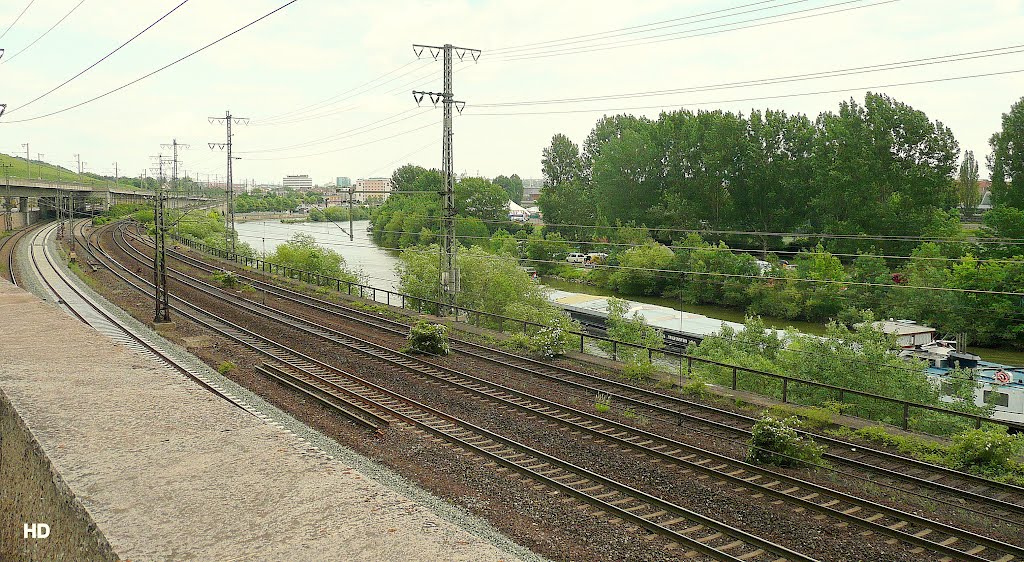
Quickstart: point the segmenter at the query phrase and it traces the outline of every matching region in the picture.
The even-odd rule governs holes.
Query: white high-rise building
[[[285,189],[306,190],[312,188],[312,181],[310,175],[289,175],[284,177],[282,183]]]

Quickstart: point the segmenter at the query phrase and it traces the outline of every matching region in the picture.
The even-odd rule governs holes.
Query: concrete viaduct
[[[11,230],[23,227],[56,213],[58,197],[64,198],[64,209],[68,206],[68,198],[75,212],[84,213],[91,211],[108,209],[111,205],[124,203],[139,204],[152,200],[155,194],[151,191],[126,189],[100,185],[88,185],[70,182],[59,182],[11,177],[0,188],[0,196],[6,199],[6,210],[0,218],[0,230]],[[218,206],[223,213],[226,202],[214,201],[207,197],[174,193],[168,194],[167,206],[171,208],[189,207],[200,202]],[[37,208],[33,208],[29,199],[35,199]]]

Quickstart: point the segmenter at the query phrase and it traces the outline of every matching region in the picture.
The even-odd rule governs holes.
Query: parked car
[[[571,253],[566,256],[566,261],[570,263],[578,263],[583,264],[586,260],[586,255],[582,253]]]
[[[608,257],[608,253],[599,252],[595,252],[586,254],[585,259],[585,264],[591,266],[598,265],[606,263]]]

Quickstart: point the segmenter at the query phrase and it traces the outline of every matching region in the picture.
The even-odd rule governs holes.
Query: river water
[[[399,260],[396,253],[377,247],[367,232],[368,220],[354,222],[354,240],[350,241],[347,233],[342,231],[341,227],[348,228],[348,222],[338,223],[342,226],[327,222],[317,222],[282,224],[280,220],[238,222],[236,226],[240,240],[246,242],[258,253],[272,253],[278,244],[288,241],[295,234],[300,232],[312,235],[320,245],[334,250],[343,256],[349,265],[361,271],[371,286],[392,290],[396,290],[398,280],[394,269]],[[676,300],[657,297],[631,297],[624,299],[656,304],[700,314],[713,318],[742,323],[744,319],[744,312],[738,309],[708,305],[696,305],[682,304]],[[1024,365],[1024,352],[1010,349],[969,348],[969,351],[980,355],[987,360],[1013,365]],[[824,325],[810,322],[769,318],[763,318],[769,328],[783,329],[790,326],[806,333],[823,334],[825,330]],[[615,296],[612,292],[595,287],[586,286],[557,279],[545,278],[544,283],[554,288],[566,291],[607,296]]]
[[[369,220],[354,221],[353,240],[349,241],[349,235],[341,229],[348,229],[348,223],[313,222],[289,224],[282,224],[280,220],[240,222],[235,225],[240,240],[247,243],[258,253],[272,253],[280,243],[288,242],[295,233],[304,233],[313,236],[319,245],[336,251],[343,256],[348,265],[362,272],[369,285],[390,290],[396,289],[397,277],[394,269],[399,261],[395,253],[381,249],[374,244],[367,231]]]

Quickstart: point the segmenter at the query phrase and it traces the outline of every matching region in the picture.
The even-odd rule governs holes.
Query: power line
[[[56,91],[84,74],[107,59],[114,54],[169,16],[190,0],[184,0],[162,16],[116,48],[108,53],[98,60],[75,75],[48,91],[20,106],[11,110],[20,109],[28,106]]]
[[[135,84],[183,61],[231,37],[293,4],[299,0],[291,0],[283,5],[239,28],[173,61],[151,72],[107,92],[71,106],[45,114],[20,120],[6,121],[8,123],[18,123],[32,121],[56,115],[85,105],[98,100]],[[188,1],[184,0],[182,4]]]
[[[631,40],[613,42],[553,51],[546,54],[525,54],[518,56],[514,53],[503,57],[498,55],[496,60],[509,61],[519,61],[604,51],[693,38],[802,20],[855,10],[873,7],[896,2],[901,0],[885,0],[867,5],[849,7],[822,13],[811,14],[775,21],[763,21],[784,16],[809,12],[854,3],[862,2],[865,0],[847,0],[826,6],[792,11],[787,13],[760,17],[742,21],[716,25],[692,30],[659,35]],[[744,23],[751,23],[751,25],[722,29],[718,28],[733,26]],[[705,30],[714,30],[701,33],[694,33]]]
[[[1016,54],[1024,52],[1024,43],[1011,46],[894,62],[792,75],[713,84],[674,89],[641,91],[621,94],[549,99],[473,104],[477,107],[506,107],[530,105],[562,104],[646,97],[652,97],[675,94],[778,84],[899,69]]]
[[[17,23],[21,18],[34,3],[35,0],[30,0],[28,4],[19,14],[15,19],[1,35],[0,33],[0,39],[3,39],[6,35]]]
[[[403,69],[418,62],[414,60],[376,77],[368,81],[312,104],[259,119],[260,122],[271,122],[290,115],[312,109],[325,104],[330,105],[330,102],[348,93],[363,87]]]
[[[657,25],[667,23],[686,20],[735,10],[757,5],[776,2],[778,0],[764,0],[729,8],[696,14],[688,16],[657,21],[650,23],[615,29],[607,31],[574,36],[561,39],[551,40],[489,49],[489,52],[500,54],[504,52],[524,49],[537,46],[548,46],[555,47],[554,43],[561,43],[572,40],[603,35]]]
[[[239,154],[251,154],[271,152],[280,152],[322,144],[338,140],[347,136],[352,136],[372,131],[381,128],[393,125],[406,120],[417,117],[417,115],[413,115],[392,121],[391,123],[377,127],[367,128],[376,124],[394,119],[397,117],[422,109],[417,107],[404,110],[361,126],[346,130],[338,133],[301,143],[272,148],[260,149],[255,149],[247,151],[239,151]],[[363,131],[359,130],[367,129]]]
[[[254,161],[269,161],[282,160],[299,159],[331,154],[374,144],[409,134],[434,126],[434,123],[427,123],[427,124],[392,135],[374,140],[317,153],[293,156],[265,158],[247,158],[247,160]]]
[[[41,35],[26,46],[0,63],[1,64],[6,64],[41,40],[73,13],[86,1],[84,0],[80,0],[76,5]]]
[[[707,101],[677,103],[673,104],[667,103],[658,105],[611,108],[523,112],[479,113],[467,112],[466,115],[477,116],[547,115],[558,114],[593,113],[602,113],[637,110],[663,109],[667,107],[681,107],[705,105],[717,105],[731,103],[789,98],[807,96],[839,93],[914,85],[939,83],[944,82],[996,76],[1002,76],[1024,72],[1024,68],[1014,70],[975,74],[916,81],[903,82],[848,88],[766,96]]]

